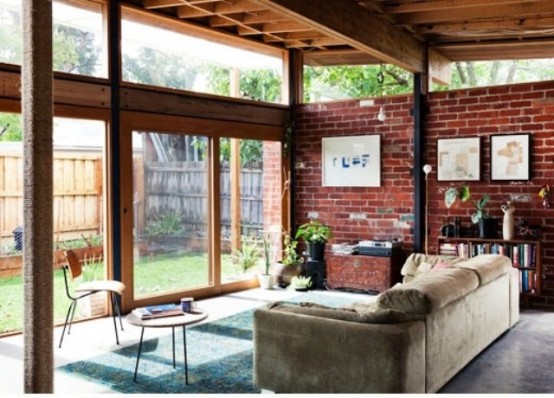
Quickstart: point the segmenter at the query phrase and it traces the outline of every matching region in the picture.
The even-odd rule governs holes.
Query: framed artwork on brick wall
[[[480,137],[466,137],[460,138],[437,139],[437,181],[480,181],[481,150]]]
[[[490,152],[491,156],[491,181],[527,181],[530,179],[531,167],[531,134],[507,134],[503,135],[491,135],[491,148]]]
[[[380,176],[381,170],[380,135],[364,135],[362,136],[354,136],[322,138],[322,186],[329,186],[378,187],[382,184]]]

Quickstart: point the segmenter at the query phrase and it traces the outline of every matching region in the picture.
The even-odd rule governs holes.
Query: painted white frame
[[[366,187],[377,187],[381,186],[381,170],[380,135],[361,135],[359,136],[332,137],[322,138],[322,185],[330,187],[337,186]]]

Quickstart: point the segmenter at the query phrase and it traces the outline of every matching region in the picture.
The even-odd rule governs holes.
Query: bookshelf
[[[438,254],[445,255],[451,255],[469,258],[481,254],[501,254],[505,255],[511,259],[513,266],[519,270],[520,292],[522,297],[526,302],[529,296],[539,295],[541,291],[542,272],[541,253],[541,241],[532,240],[513,240],[491,239],[438,237]]]

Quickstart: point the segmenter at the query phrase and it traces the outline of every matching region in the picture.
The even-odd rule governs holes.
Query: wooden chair
[[[72,293],[69,285],[68,272],[72,280],[81,276],[83,271],[81,263],[76,254],[71,249],[64,252],[67,263],[63,267],[65,285],[67,297],[72,301],[68,309],[64,325],[59,344],[59,348],[61,348],[66,329],[67,327],[67,334],[70,334],[71,327],[75,313],[78,300],[98,292],[106,292],[109,294],[116,337],[116,343],[119,344],[118,332],[116,322],[116,312],[119,319],[121,329],[123,332],[123,327],[120,308],[116,295],[121,295],[126,286],[121,282],[112,280],[101,280],[84,282],[77,286]]]

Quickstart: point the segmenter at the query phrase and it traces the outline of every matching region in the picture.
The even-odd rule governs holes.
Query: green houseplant
[[[292,238],[288,233],[284,232],[283,235],[283,248],[281,260],[275,264],[275,269],[274,273],[276,276],[278,285],[282,287],[286,287],[290,284],[293,277],[299,275],[302,271],[302,264],[304,260],[302,256],[298,254],[297,249],[298,241]]]
[[[270,242],[269,236],[263,236],[261,240],[263,251],[263,260],[264,260],[263,264],[264,266],[263,271],[258,274],[258,278],[260,286],[265,289],[271,289],[274,284],[274,277],[271,273]]]
[[[294,277],[293,277],[291,281],[291,285],[295,290],[300,291],[307,291],[312,285],[311,277],[309,276],[303,276],[299,275]]]
[[[447,208],[450,208],[456,201],[465,202],[470,202],[475,210],[471,215],[471,220],[473,224],[477,224],[479,228],[479,238],[495,238],[497,235],[497,219],[492,217],[486,207],[490,200],[490,195],[485,194],[479,199],[475,201],[471,201],[471,194],[469,186],[465,185],[462,185],[458,187],[451,187],[446,190],[444,201]]]
[[[320,261],[324,259],[325,243],[333,237],[331,228],[317,220],[310,220],[309,222],[301,225],[297,230],[295,238],[298,239],[303,239],[306,243],[308,251],[308,256],[311,260]]]
[[[232,263],[239,268],[240,271],[245,272],[257,265],[260,258],[262,254],[258,247],[257,240],[253,238],[244,236],[243,235],[242,239],[241,250],[236,249],[232,251],[230,258]]]

